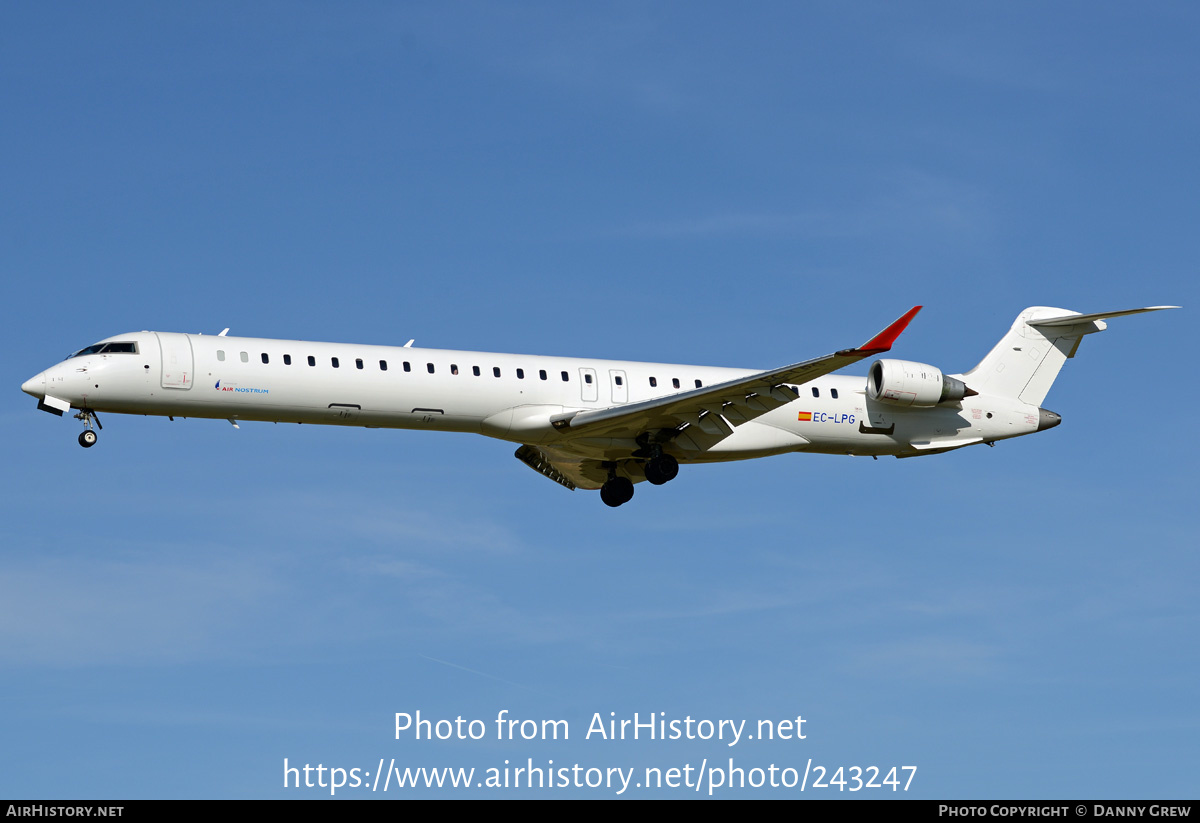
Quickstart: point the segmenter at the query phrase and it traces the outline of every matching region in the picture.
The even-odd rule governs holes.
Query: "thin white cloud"
[[[145,557],[92,558],[76,557],[5,563],[0,572],[0,659],[12,663],[75,665],[207,659],[228,656],[228,646],[236,641],[239,626],[260,612],[262,602],[274,600],[280,588],[262,562],[210,555],[186,559]]]
[[[892,173],[881,187],[862,194],[856,203],[783,212],[733,211],[675,218],[647,220],[616,228],[612,233],[620,236],[669,238],[680,237],[800,236],[832,238],[913,237],[936,236],[944,243],[946,237],[979,239],[991,235],[994,219],[982,194],[971,185],[913,169],[901,169]]]
[[[852,667],[880,676],[897,677],[943,683],[947,680],[972,679],[994,675],[1001,666],[1001,652],[992,644],[941,637],[917,637],[889,643],[847,648]]]

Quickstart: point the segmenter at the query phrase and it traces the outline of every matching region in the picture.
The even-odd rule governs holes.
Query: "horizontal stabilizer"
[[[1115,317],[1162,310],[1181,308],[1177,306],[1156,306],[1126,310],[1085,314],[1071,314],[1027,321],[1030,326],[1067,326]]]
[[[1061,308],[1034,306],[1026,309],[1017,317],[1009,331],[977,366],[961,377],[976,392],[1010,397],[1040,407],[1066,360],[1074,357],[1083,337],[1107,329],[1104,319],[1175,308],[1177,306],[1159,306],[1083,314]]]

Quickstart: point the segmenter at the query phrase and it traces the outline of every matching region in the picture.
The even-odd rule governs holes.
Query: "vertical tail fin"
[[[1011,397],[1036,406],[1041,405],[1066,359],[1073,358],[1083,335],[1106,330],[1105,318],[1178,307],[1157,306],[1145,308],[1089,314],[1048,307],[1029,307],[1019,315],[1008,332],[979,364],[963,376],[964,382],[977,392]]]

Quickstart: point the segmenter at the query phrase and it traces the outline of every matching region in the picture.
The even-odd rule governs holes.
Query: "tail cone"
[[[1061,416],[1054,412],[1041,408],[1039,410],[1039,419],[1037,431],[1041,431],[1047,429],[1052,428],[1060,424],[1062,420]]]

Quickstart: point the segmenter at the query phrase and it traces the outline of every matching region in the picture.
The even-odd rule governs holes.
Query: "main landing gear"
[[[647,481],[654,485],[663,485],[678,476],[679,466],[677,461],[672,455],[660,453],[652,458],[644,465],[644,471]]]
[[[655,448],[650,458],[644,463],[642,468],[647,481],[654,485],[662,485],[677,477],[679,470],[678,461],[673,456],[663,453],[660,446]],[[616,463],[608,463],[607,467],[609,472],[608,479],[601,488],[601,500],[610,507],[618,507],[631,500],[634,493],[634,485],[630,479],[616,474]]]
[[[632,481],[626,477],[616,476],[614,467],[609,469],[609,478],[601,488],[600,492],[602,501],[610,507],[618,507],[631,500],[634,494],[634,487]]]
[[[82,420],[86,428],[78,437],[78,441],[81,446],[85,448],[89,448],[97,442],[98,437],[97,432],[92,429],[93,421],[98,430],[102,428],[97,414],[93,411],[89,409],[83,409],[75,415],[76,419]]]

